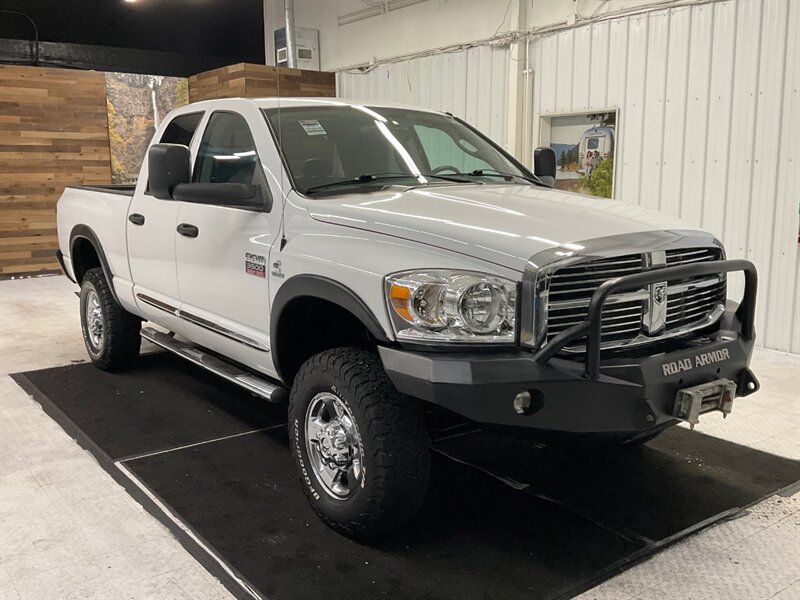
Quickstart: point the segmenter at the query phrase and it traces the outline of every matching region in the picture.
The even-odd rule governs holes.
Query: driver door
[[[271,246],[279,234],[280,220],[280,202],[268,213],[266,204],[262,209],[243,208],[215,205],[210,197],[208,202],[179,202],[176,248],[177,272],[184,332],[193,341],[248,366],[272,374],[274,370],[269,352],[269,283],[267,263]],[[253,183],[264,187],[265,193],[271,193],[248,122],[238,113],[217,110],[209,116],[198,150],[193,171],[192,182],[209,184],[226,183]]]

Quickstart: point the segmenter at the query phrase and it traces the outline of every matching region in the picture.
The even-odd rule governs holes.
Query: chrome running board
[[[287,390],[278,383],[254,374],[224,360],[198,347],[188,345],[174,338],[173,335],[167,334],[150,327],[144,327],[140,330],[142,338],[186,359],[199,366],[245,389],[255,395],[272,402],[281,402],[287,399]]]

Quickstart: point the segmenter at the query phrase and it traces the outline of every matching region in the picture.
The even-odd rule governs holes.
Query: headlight
[[[422,342],[515,343],[516,307],[516,283],[499,277],[477,273],[461,271],[428,270],[398,273],[386,277],[386,296],[393,325],[398,339]]]

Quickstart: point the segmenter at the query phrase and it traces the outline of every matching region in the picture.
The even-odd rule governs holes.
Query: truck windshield
[[[529,172],[522,170],[481,136],[455,119],[446,115],[406,109],[343,105],[290,107],[264,110],[283,153],[295,185],[300,192],[315,195],[353,192],[353,188],[371,188],[389,185],[424,185],[430,183],[466,182],[473,183],[503,182],[524,183],[537,182]]]

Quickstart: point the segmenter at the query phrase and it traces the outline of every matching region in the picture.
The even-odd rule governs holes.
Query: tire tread
[[[87,281],[95,288],[105,317],[104,322],[104,346],[102,354],[97,357],[92,356],[93,363],[102,370],[109,371],[117,371],[131,366],[137,359],[140,351],[141,341],[140,333],[141,319],[124,310],[115,300],[102,268],[93,268],[86,271],[82,282]],[[80,305],[83,313],[83,304]]]
[[[376,353],[359,348],[341,347],[319,353],[304,363],[294,380],[289,409],[290,416],[304,411],[310,398],[302,398],[306,379],[321,372],[331,374],[335,380],[347,386],[348,399],[355,410],[364,415],[364,422],[358,425],[365,453],[371,458],[366,476],[370,493],[363,509],[349,519],[336,521],[323,513],[308,491],[307,486],[303,487],[312,506],[324,523],[339,532],[352,538],[362,538],[398,528],[412,519],[422,506],[427,488],[430,472],[429,439],[422,411],[414,400],[400,393],[388,378]]]

